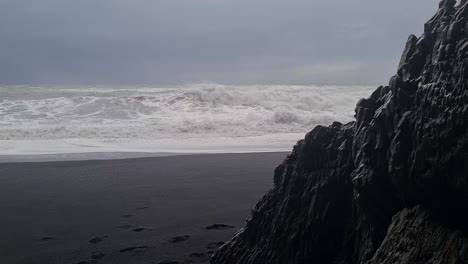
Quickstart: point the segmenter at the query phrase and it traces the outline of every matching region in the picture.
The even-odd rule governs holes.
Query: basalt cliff
[[[436,15],[426,23],[422,37],[409,36],[397,72],[387,86],[379,87],[369,98],[358,101],[356,108],[356,121],[346,124],[336,122],[327,127],[318,126],[299,141],[285,161],[275,169],[274,186],[257,204],[243,229],[216,252],[211,260],[211,264],[300,264],[304,263],[365,264],[424,263],[457,264],[468,263],[468,1],[445,0],[440,3]]]

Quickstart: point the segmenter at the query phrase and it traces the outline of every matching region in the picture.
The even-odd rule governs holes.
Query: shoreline
[[[97,161],[116,160],[139,159],[164,157],[181,156],[206,155],[215,155],[258,154],[281,153],[289,153],[292,151],[262,151],[229,152],[211,152],[207,153],[193,152],[95,152],[73,153],[40,154],[8,155],[4,155],[0,154],[0,164],[11,163],[37,163],[56,162],[79,161]]]
[[[141,157],[180,154],[241,153],[268,152],[277,152],[290,151],[297,141],[304,138],[305,133],[288,133],[284,134],[269,134],[258,136],[232,137],[197,137],[154,139],[131,139],[127,138],[91,139],[79,138],[57,139],[44,140],[40,139],[30,140],[16,140],[12,139],[4,140],[0,139],[0,159],[16,160],[20,157],[26,158],[26,160],[33,160],[37,157],[47,160],[51,159],[68,160],[83,159],[82,157],[89,159],[108,159],[119,158],[124,156],[137,157]],[[87,158],[87,156],[92,156],[92,158]]]

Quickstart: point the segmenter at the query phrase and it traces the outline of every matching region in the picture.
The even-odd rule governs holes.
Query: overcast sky
[[[386,83],[394,73],[408,35],[412,33],[420,36],[424,24],[436,11],[439,0],[229,0],[0,0],[0,84],[57,84],[84,85],[101,84],[112,85],[175,84],[195,82],[212,82],[232,84],[359,84],[366,83],[373,84]]]

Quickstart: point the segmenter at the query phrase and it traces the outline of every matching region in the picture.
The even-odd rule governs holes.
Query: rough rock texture
[[[390,263],[468,263],[468,1],[463,0],[456,4],[454,0],[445,0],[440,3],[437,13],[425,26],[424,34],[420,38],[409,36],[396,76],[392,77],[388,86],[378,88],[369,98],[359,101],[356,108],[356,122],[345,124],[335,123],[328,127],[317,127],[295,146],[292,153],[275,171],[274,186],[258,203],[243,229],[229,242],[219,249],[210,262],[214,264],[354,263],[365,264]]]
[[[451,230],[438,223],[430,213],[418,206],[412,209],[405,209],[395,216],[389,229],[388,234],[370,262],[368,263],[390,264],[397,263],[414,264],[418,263],[422,264],[429,263],[451,264],[464,263],[468,260],[468,239],[461,232]]]

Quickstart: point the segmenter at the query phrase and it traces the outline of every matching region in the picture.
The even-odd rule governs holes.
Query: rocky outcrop
[[[468,263],[468,5],[467,1],[444,0],[440,4],[436,15],[425,24],[424,33],[420,38],[409,36],[396,76],[392,77],[388,86],[378,88],[369,98],[360,100],[356,107],[356,121],[348,124],[335,123],[328,127],[318,126],[295,146],[290,156],[275,170],[274,187],[260,200],[247,221],[246,227],[238,232],[236,236],[217,251],[210,263],[217,264],[351,263],[362,264],[393,263]]]
[[[459,231],[455,231],[448,228],[436,221],[437,217],[433,215],[418,205],[415,208],[403,210],[394,217],[386,237],[372,259],[368,264],[386,264],[403,263],[414,264],[437,263],[444,264],[451,263],[455,264],[468,262],[468,238]]]

